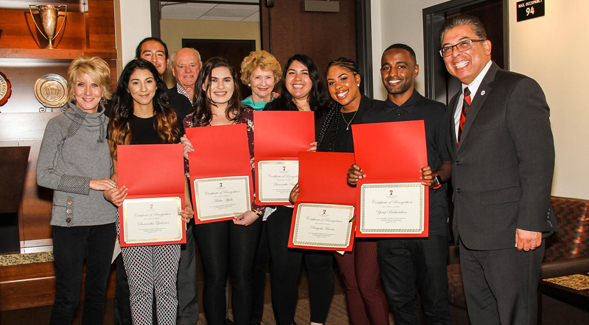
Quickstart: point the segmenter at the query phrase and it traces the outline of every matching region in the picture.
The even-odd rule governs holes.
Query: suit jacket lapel
[[[493,62],[487,73],[484,78],[479,87],[473,101],[470,106],[464,123],[461,138],[461,144],[458,149],[466,142],[468,142],[468,134],[471,127],[478,113],[492,90],[490,83],[494,80],[499,67]]]
[[[450,110],[449,108],[450,114],[448,120],[449,121],[448,126],[448,131],[450,135],[450,149],[452,156],[457,150],[457,140],[456,136],[455,119],[454,119],[456,108],[457,110],[457,104],[459,96],[459,94],[456,94],[451,100],[449,104]]]

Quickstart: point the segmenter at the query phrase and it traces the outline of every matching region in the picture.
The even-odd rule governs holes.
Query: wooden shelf
[[[0,58],[13,58],[36,59],[64,59],[71,60],[81,55],[92,56],[98,56],[104,59],[117,59],[117,53],[116,49],[51,49],[53,50],[45,49],[38,49],[0,48]]]
[[[83,50],[79,49],[69,49],[65,50],[57,49],[50,50],[46,49],[25,49],[11,48],[9,49],[5,48],[1,49],[0,47],[0,58],[14,58],[37,59],[73,59],[84,54]]]

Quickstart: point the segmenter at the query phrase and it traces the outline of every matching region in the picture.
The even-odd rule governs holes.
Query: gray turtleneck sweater
[[[104,113],[104,108],[100,105],[97,113],[89,114],[79,108],[71,101],[67,110],[49,121],[46,127],[39,155],[37,167],[37,182],[39,186],[50,188],[54,190],[51,225],[64,227],[101,225],[115,222],[117,208],[103,198],[103,192],[90,189],[89,184],[91,180],[109,178],[112,173],[112,162],[106,135],[108,120]]]

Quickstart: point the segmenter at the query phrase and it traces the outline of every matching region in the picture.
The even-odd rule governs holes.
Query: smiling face
[[[74,90],[74,97],[77,108],[78,107],[83,111],[90,114],[96,113],[99,104],[103,94],[104,88],[95,83],[88,74],[84,74],[76,76]]]
[[[172,73],[176,80],[179,85],[185,90],[194,87],[199,72],[201,67],[201,63],[197,55],[190,49],[180,49],[176,54],[175,60],[174,64],[172,68]]]
[[[309,71],[307,67],[300,62],[295,60],[291,64],[288,68],[285,79],[285,85],[288,92],[292,95],[295,100],[306,100],[311,90],[313,85],[312,81],[309,76]]]
[[[274,87],[275,83],[274,73],[271,71],[262,69],[258,66],[252,72],[250,76],[250,85],[252,92],[252,96],[255,102],[269,102],[271,99],[272,91]]]
[[[491,43],[488,39],[482,42],[472,42],[472,48],[461,52],[455,48],[450,56],[444,57],[444,62],[449,73],[459,79],[462,83],[467,85],[473,82],[491,59]],[[480,38],[474,32],[472,27],[468,25],[460,25],[445,32],[442,41],[442,46],[451,46],[468,39],[476,40]]]
[[[413,94],[414,88],[414,80],[417,76],[419,72],[419,67],[415,62],[408,51],[404,49],[392,48],[383,54],[381,62],[381,76],[383,84],[387,90],[389,99],[400,106],[403,103]]]
[[[334,100],[343,106],[344,111],[354,111],[358,109],[361,98],[360,92],[357,85],[360,83],[360,76],[345,68],[334,64],[329,70],[327,76],[327,82],[329,93]]]
[[[170,59],[166,58],[164,46],[160,43],[156,41],[151,40],[144,42],[141,46],[141,53],[140,57],[152,63],[156,68],[160,76],[163,75],[168,65],[169,60]]]
[[[228,103],[233,95],[234,89],[234,81],[231,73],[228,68],[224,67],[218,67],[211,70],[210,84],[208,86],[208,93],[205,85],[203,85],[203,89],[207,94],[208,98],[216,105]]]
[[[132,97],[134,102],[134,107],[141,106],[153,106],[153,98],[156,92],[157,87],[156,82],[153,75],[149,70],[143,69],[137,69],[130,75],[128,90]]]

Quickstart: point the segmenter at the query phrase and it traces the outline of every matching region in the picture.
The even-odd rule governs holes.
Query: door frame
[[[449,100],[446,94],[446,79],[441,77],[441,71],[446,71],[445,66],[438,53],[441,45],[439,39],[439,30],[447,16],[459,13],[462,8],[484,3],[492,0],[453,0],[423,9],[424,51],[424,62],[425,96],[431,99],[439,101],[447,104]],[[503,0],[503,38],[504,60],[505,69],[509,71],[509,0]]]

